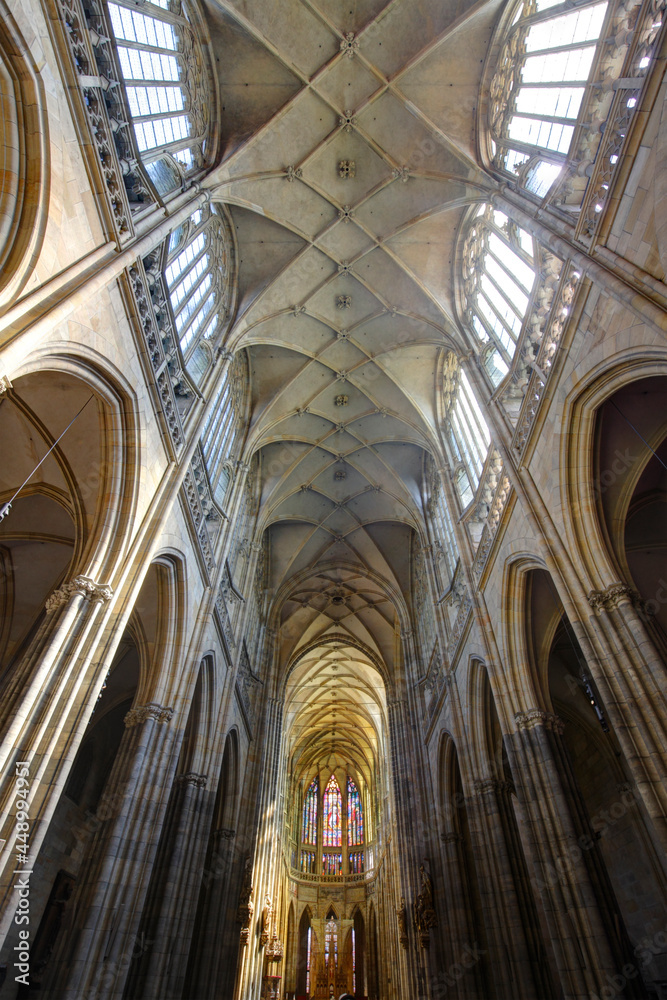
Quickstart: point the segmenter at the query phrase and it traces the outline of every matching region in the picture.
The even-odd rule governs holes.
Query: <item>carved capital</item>
[[[45,606],[48,615],[49,614],[68,601],[74,594],[82,596],[93,603],[107,603],[113,595],[113,591],[110,586],[96,583],[90,578],[81,575],[64,584],[47,599]]]
[[[445,844],[453,844],[458,843],[462,841],[462,837],[457,833],[453,831],[444,831],[440,833],[440,837],[441,841]]]
[[[151,719],[160,724],[164,724],[169,722],[173,716],[173,708],[165,708],[155,703],[150,703],[145,705],[132,708],[126,715],[124,720],[126,728],[131,728],[148,720]]]
[[[611,584],[605,591],[591,591],[588,595],[588,601],[592,609],[596,612],[603,610],[609,612],[615,610],[625,601],[637,606],[643,603],[641,598],[637,591],[625,584],[621,583]]]
[[[490,793],[499,794],[508,794],[514,791],[512,783],[507,781],[492,778],[476,779],[474,785],[475,791],[479,794],[486,794]]]
[[[533,709],[526,712],[515,714],[515,721],[516,725],[519,730],[529,730],[541,725],[559,735],[563,734],[564,726],[564,721],[557,716],[537,709]]]
[[[12,388],[12,384],[8,376],[4,375],[0,375],[0,395]]]
[[[189,772],[178,775],[175,780],[180,784],[190,784],[197,788],[205,788],[207,784],[208,779],[206,775],[201,775],[194,772]]]

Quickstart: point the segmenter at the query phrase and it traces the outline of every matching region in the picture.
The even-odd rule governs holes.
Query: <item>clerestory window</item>
[[[594,68],[600,38],[604,30],[608,6],[607,2],[578,5],[573,11],[571,3],[559,3],[554,0],[526,0],[519,7],[501,52],[498,69],[491,85],[490,123],[494,166],[508,174],[520,176],[525,188],[544,198],[561,173],[571,148],[577,122]]]
[[[320,873],[326,875],[343,875],[344,858],[351,874],[362,874],[365,869],[364,845],[368,842],[367,817],[370,809],[362,803],[362,793],[356,781],[349,775],[343,789],[332,772],[321,794],[319,778],[315,776],[306,788],[301,805],[299,834],[301,843],[300,866],[302,873],[316,873],[316,857],[313,847],[321,847],[322,853],[317,855],[321,863]],[[349,849],[345,857],[342,848],[346,843]]]
[[[227,255],[222,226],[219,217],[212,209],[200,209],[191,216],[187,227],[180,227],[171,235],[165,276],[180,346],[186,362],[199,340],[210,341],[215,338],[226,315],[227,297]]]
[[[493,385],[497,386],[508,373],[521,336],[537,282],[537,248],[532,236],[490,205],[482,205],[475,213],[468,226],[463,249],[463,273],[467,324],[478,343],[486,370]]]
[[[309,845],[317,845],[317,817],[319,793],[319,785],[316,777],[309,786],[304,799],[303,812],[302,843]]]
[[[182,176],[205,165],[209,127],[209,110],[211,102],[201,45],[192,29],[185,4],[159,0],[144,3],[139,11],[133,3],[115,0],[107,5],[114,35],[137,147],[146,170],[158,192],[163,195],[180,187]]]
[[[489,430],[465,372],[461,368],[453,351],[445,361],[445,422],[446,438],[451,457],[454,484],[463,508],[467,507],[474,497],[488,453],[491,439]]]
[[[222,505],[231,479],[232,471],[232,451],[242,426],[248,376],[247,369],[247,358],[244,351],[239,351],[227,367],[215,394],[208,417],[204,425],[201,441],[201,446],[215,502]]]

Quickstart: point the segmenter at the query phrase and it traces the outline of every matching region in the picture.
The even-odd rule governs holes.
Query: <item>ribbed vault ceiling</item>
[[[221,89],[223,158],[208,182],[215,198],[231,206],[238,243],[240,275],[239,312],[227,346],[247,349],[251,370],[252,414],[247,451],[261,456],[261,525],[269,532],[271,580],[283,665],[294,661],[302,646],[314,649],[293,674],[313,696],[292,718],[300,755],[313,752],[308,735],[331,727],[328,693],[349,676],[348,729],[360,728],[359,755],[378,720],[367,707],[373,688],[360,665],[377,657],[391,676],[396,663],[397,631],[409,612],[410,549],[421,522],[420,488],[425,453],[440,454],[436,399],[437,369],[443,350],[463,347],[456,331],[451,261],[459,225],[466,205],[487,197],[494,184],[475,162],[475,110],[483,65],[500,4],[499,0],[478,4],[457,0],[279,0],[206,0]],[[332,636],[347,637],[358,651],[337,674],[329,668]]]

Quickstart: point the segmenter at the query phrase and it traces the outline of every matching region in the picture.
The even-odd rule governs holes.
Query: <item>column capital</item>
[[[108,585],[95,583],[92,579],[79,575],[72,580],[64,584],[50,595],[45,604],[47,615],[69,601],[73,595],[78,594],[93,603],[106,603],[113,597],[113,589]]]
[[[462,836],[454,831],[442,831],[440,834],[441,841],[445,844],[453,844],[458,843],[462,841]]]
[[[9,390],[13,387],[11,382],[8,376],[4,375],[0,375],[0,395]]]
[[[508,794],[514,791],[514,787],[512,783],[501,779],[489,778],[477,779],[473,782],[473,787],[478,794],[486,794],[490,793],[501,794]]]
[[[538,726],[542,726],[560,735],[564,732],[564,721],[554,714],[544,712],[538,709],[532,709],[525,712],[515,714],[515,723],[518,730],[529,730]]]
[[[165,708],[155,703],[148,703],[148,704],[130,709],[124,718],[125,728],[131,728],[148,720],[152,719],[158,723],[163,724],[168,723],[173,716],[174,708]]]
[[[188,784],[192,785],[197,788],[205,788],[208,780],[208,775],[201,775],[194,772],[186,772],[188,773],[183,773],[176,776],[176,782],[183,785]]]
[[[611,585],[604,590],[599,591],[593,590],[587,595],[588,603],[597,614],[602,610],[609,612],[617,609],[622,602],[626,601],[637,607],[641,608],[645,603],[635,589],[624,583],[619,582]]]

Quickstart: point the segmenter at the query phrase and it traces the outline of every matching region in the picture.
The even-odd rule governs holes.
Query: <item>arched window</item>
[[[567,3],[556,3],[552,0],[526,0],[518,8],[500,56],[498,69],[491,85],[490,123],[495,167],[513,176],[520,175],[526,187],[540,197],[544,197],[560,174],[571,148],[577,122],[596,57],[597,45],[604,28],[608,6],[607,2],[578,5],[574,11]]]
[[[482,347],[484,365],[493,384],[497,385],[508,372],[518,344],[536,285],[537,249],[532,236],[490,205],[483,205],[478,209],[469,226],[463,249],[463,272],[467,322]]]
[[[323,847],[340,847],[342,843],[342,797],[339,785],[334,774],[332,774],[325,789],[323,804]]]
[[[231,475],[230,459],[237,433],[242,421],[248,376],[247,367],[247,357],[244,351],[239,351],[228,367],[218,388],[202,433],[201,446],[214,498],[222,506]]]
[[[306,994],[310,995],[311,979],[311,968],[312,946],[312,928],[309,924],[307,932],[306,953]]]
[[[356,785],[352,778],[348,777],[347,784],[347,832],[348,846],[358,846],[363,844],[364,840],[363,823],[363,819],[360,795]]]
[[[304,798],[302,832],[302,843],[310,845],[317,845],[317,815],[319,795],[319,789],[317,777],[311,783]]]
[[[209,128],[209,113],[212,97],[205,70],[202,48],[192,28],[186,4],[173,5],[164,0],[144,3],[140,11],[128,0],[115,0],[107,5],[138,149],[145,168],[158,192],[163,195],[180,187],[182,175],[204,166]]]
[[[451,452],[454,467],[453,480],[463,508],[471,502],[478,485],[490,445],[490,434],[465,372],[460,367],[454,354],[450,353],[446,366],[446,392],[445,419],[447,434],[447,441]]]
[[[228,247],[221,219],[213,208],[198,209],[186,224],[174,231],[170,237],[165,277],[181,350],[186,363],[199,343],[215,340],[227,315],[230,297]]]
[[[445,590],[454,575],[458,558],[458,553],[451,514],[442,486],[440,474],[433,460],[429,455],[425,467],[425,480],[424,487],[426,512],[430,522],[431,537],[434,545],[435,560],[441,588]]]
[[[325,925],[325,968],[329,967],[330,958],[333,956],[334,964],[337,968],[338,960],[338,934],[337,923],[334,912],[330,910],[327,916],[327,921]]]

